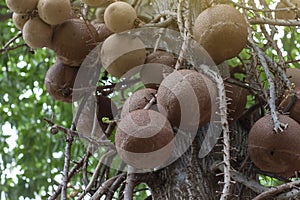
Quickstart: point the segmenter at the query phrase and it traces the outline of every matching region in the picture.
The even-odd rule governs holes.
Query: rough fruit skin
[[[108,73],[112,74],[111,75],[119,78],[131,69],[138,66],[143,65],[146,58],[146,51],[145,46],[139,38],[135,37],[125,34],[113,34],[106,39],[103,43],[101,50],[101,55],[102,63]]]
[[[46,90],[52,98],[53,98],[59,101],[68,103],[72,103],[72,90],[77,73],[79,69],[80,68],[72,67],[63,64],[60,60],[56,60],[56,63],[51,67],[48,70],[45,77],[45,84]]]
[[[125,102],[123,106],[121,114],[121,118],[123,118],[129,113],[135,110],[142,109],[145,107],[154,96],[157,92],[157,90],[149,88],[144,88],[133,93]]]
[[[168,120],[164,116],[159,113],[155,111],[149,110],[135,110],[127,115],[121,121],[118,125],[115,138],[115,143],[117,150],[123,161],[132,166],[138,169],[149,169],[154,168],[160,166],[169,159],[174,147],[173,141],[174,133],[170,124]]]
[[[234,84],[226,83],[225,86],[226,93],[226,97],[229,98],[227,106],[228,112],[228,121],[231,123],[235,121],[239,118],[240,118],[244,111],[247,103],[247,90]]]
[[[72,66],[80,66],[84,59],[97,44],[95,41],[98,36],[94,26],[87,22],[87,23],[80,19],[70,19],[57,26],[54,30],[52,42],[53,44],[53,49],[57,55],[62,61],[65,64]]]
[[[157,89],[164,78],[164,74],[166,75],[172,73],[177,61],[177,60],[173,54],[163,51],[157,51],[150,54],[146,57],[145,64],[147,64],[142,67],[140,74],[141,78],[141,80],[146,87]]]
[[[35,17],[30,19],[24,24],[23,31],[23,38],[27,45],[28,45],[33,48],[51,47],[51,39],[53,34],[53,30],[51,26],[45,23],[38,17]]]
[[[224,61],[237,56],[246,45],[248,32],[247,31],[247,24],[245,20],[243,15],[237,10],[233,7],[225,4],[220,4],[211,7],[205,10],[196,18],[193,32],[196,40],[209,54],[217,65]]]
[[[125,31],[134,28],[134,23],[137,17],[137,15],[135,9],[129,4],[125,2],[118,1],[109,5],[106,9],[104,13],[104,21],[109,30],[110,30],[115,33],[117,33]]]
[[[38,2],[38,0],[6,0],[6,4],[10,10],[16,13],[21,14],[31,13],[36,7]]]
[[[39,15],[43,21],[51,25],[55,25],[59,24],[63,22],[71,17],[71,11],[72,13],[71,5],[69,0],[39,0],[37,8],[38,8],[38,11]]]
[[[291,171],[295,171],[300,169],[300,131],[300,125],[295,121],[289,117],[285,115],[279,115],[279,120],[283,123],[288,123],[288,128],[280,133],[275,133],[273,130],[273,124],[272,119],[270,115],[266,115],[260,119],[254,124],[249,133],[248,144],[248,151],[250,158],[255,165],[262,170],[269,172],[276,173],[284,174]]]
[[[13,13],[12,17],[14,25],[20,30],[22,30],[25,24],[29,19],[29,15],[25,14],[23,14]]]
[[[158,89],[157,98],[157,105],[160,112],[165,114],[172,125],[183,129],[194,130],[206,124],[210,121],[212,109],[212,104],[211,100],[216,98],[215,97],[216,88],[212,81],[205,76],[193,70],[178,70],[180,71],[175,71],[165,78]]]

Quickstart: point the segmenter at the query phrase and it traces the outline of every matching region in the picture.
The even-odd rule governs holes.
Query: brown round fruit
[[[61,23],[70,18],[71,18],[72,8],[71,10],[71,5],[69,0],[39,0],[37,8],[38,8],[38,11],[39,15],[43,21],[51,25],[56,25]]]
[[[59,25],[54,29],[53,40],[53,49],[57,55],[62,61],[65,64],[72,66],[80,66],[84,59],[97,44],[96,41],[98,36],[96,31],[93,25],[80,19],[69,19]]]
[[[179,70],[172,73],[163,80],[158,90],[157,97],[157,105],[160,112],[165,114],[172,125],[183,129],[187,129],[192,130],[202,126],[206,124],[210,121],[211,115],[212,105],[211,100],[215,100],[216,88],[213,82],[205,76],[193,70]]]
[[[300,69],[296,68],[288,68],[286,71],[287,76],[289,77],[291,82],[295,84],[296,87],[300,87]]]
[[[173,54],[163,51],[156,51],[156,52],[149,54],[146,58],[145,64],[142,68],[140,73],[141,79],[141,80],[146,87],[157,89],[164,78],[164,75],[167,75],[173,72],[173,70],[176,64],[177,60]]]
[[[275,133],[273,129],[274,124],[270,115],[266,115],[260,119],[254,124],[249,133],[248,144],[248,151],[250,158],[255,165],[262,170],[269,172],[276,173],[284,173],[292,171],[300,170],[300,131],[300,125],[295,121],[289,117],[285,115],[279,115],[279,120],[283,123],[287,123],[288,125],[287,129],[280,133]]]
[[[92,21],[92,23],[96,30],[98,34],[97,42],[98,40],[98,42],[102,42],[106,39],[111,35],[113,34],[106,26],[104,23],[97,23],[99,22],[93,23]]]
[[[10,10],[16,13],[23,14],[30,13],[36,8],[38,1],[39,0],[6,0],[6,4]]]
[[[135,110],[142,109],[144,108],[155,95],[157,92],[157,90],[149,88],[144,88],[133,93],[125,102],[123,106],[121,114],[121,118],[123,118],[129,113]]]
[[[233,122],[240,118],[244,111],[246,106],[247,100],[247,90],[234,84],[226,83],[225,86],[226,93],[226,97],[229,98],[227,106],[228,116],[228,121],[232,123]]]
[[[289,20],[296,19],[297,14],[296,13],[295,11],[291,10],[284,10],[280,11],[276,11],[275,13],[275,17],[276,19],[280,19]],[[280,3],[279,1],[276,7],[276,9],[280,9],[287,8],[290,6],[286,5],[284,1],[280,1]],[[296,7],[300,8],[299,0],[291,0],[292,5],[293,4],[296,4]],[[296,3],[298,2],[298,7]]]
[[[14,25],[20,30],[22,31],[23,28],[25,24],[29,19],[29,15],[25,14],[23,14],[13,13],[12,17]]]
[[[196,40],[209,54],[217,65],[224,61],[237,56],[246,45],[247,41],[248,32],[247,31],[247,24],[245,20],[243,15],[237,10],[233,7],[225,4],[220,4],[211,7],[203,11],[196,19],[193,32]]]
[[[280,105],[280,109],[284,111],[284,113],[289,113],[289,116],[293,119],[299,123],[300,123],[300,87],[296,87],[293,93],[286,97],[284,99],[281,103]]]
[[[29,19],[24,25],[22,33],[23,33],[23,38],[27,45],[28,45],[32,48],[38,48],[47,47],[51,47],[51,41],[53,33],[53,30],[51,26],[45,23],[38,17],[34,17],[34,18]]]
[[[111,75],[119,78],[131,69],[140,65],[144,64],[146,57],[146,51],[144,43],[138,38],[129,35],[117,34],[113,34],[106,39],[103,44],[101,51],[101,55],[102,63],[108,73],[112,74]]]
[[[134,26],[135,20],[137,19],[137,15],[135,9],[129,4],[125,2],[118,1],[109,5],[106,9],[104,13],[104,21],[109,30],[110,30],[115,33],[117,33],[132,29]]]
[[[56,60],[56,63],[51,67],[48,70],[45,77],[45,82],[46,90],[49,94],[52,97],[57,100],[62,102],[71,103],[73,98],[72,97],[72,90],[79,68],[71,67],[63,64],[60,60]]]
[[[81,2],[93,7],[97,7],[101,5],[106,1],[104,0],[81,0]]]
[[[172,128],[168,120],[161,114],[155,111],[149,110],[135,110],[127,115],[121,121],[118,125],[115,138],[115,143],[117,150],[123,161],[129,165],[134,167],[138,169],[150,169],[158,167],[162,165],[169,159],[174,148],[173,137],[174,139],[174,133]]]
[[[99,137],[103,135],[103,134],[106,130],[108,126],[108,124],[103,122],[101,118],[106,117],[111,120],[112,120],[117,112],[117,108],[115,104],[109,98],[105,96],[100,95],[96,97],[94,96],[90,96],[82,111],[78,120],[77,127],[78,132],[83,135],[91,135],[91,134],[95,125],[95,129],[93,133],[93,136]],[[94,120],[95,114],[96,104],[97,102],[97,109],[96,113],[97,117],[96,123],[94,126]]]

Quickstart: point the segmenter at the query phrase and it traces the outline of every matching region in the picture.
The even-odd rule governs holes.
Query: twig
[[[14,50],[22,47],[27,46],[27,44],[22,44],[15,46],[16,47],[5,48],[0,49],[0,54],[3,54],[1,53],[6,52]]]
[[[278,19],[262,18],[256,18],[254,19],[250,19],[248,20],[251,25],[262,24],[266,24],[278,26],[300,26],[300,21],[296,20],[284,20]]]
[[[68,180],[70,180],[78,171],[83,165],[86,158],[86,156],[84,157],[79,161],[76,164],[70,171],[68,175]],[[61,183],[53,195],[48,198],[48,200],[53,200],[57,199],[57,198],[61,192],[62,188],[62,187]]]
[[[300,180],[296,180],[298,181],[295,181],[283,184],[279,186],[275,187],[272,188],[262,193],[254,198],[253,200],[261,200],[270,199],[276,195],[283,192],[283,191],[291,189],[298,185],[300,185]]]
[[[123,176],[119,176],[116,180],[111,186],[108,190],[107,195],[105,199],[106,200],[110,200],[112,199],[114,194],[117,189],[118,188],[119,188],[125,179],[125,173]]]
[[[135,168],[130,166],[128,166],[128,170],[127,174],[126,183],[124,191],[124,200],[132,200],[133,198],[133,191],[136,184],[135,181]]]

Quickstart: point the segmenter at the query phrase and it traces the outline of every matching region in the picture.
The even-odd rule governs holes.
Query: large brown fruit
[[[78,120],[77,127],[78,132],[83,135],[91,135],[94,126],[95,126],[95,129],[93,133],[93,136],[99,137],[103,135],[103,132],[105,132],[108,126],[108,124],[103,122],[101,118],[106,117],[112,120],[117,112],[117,108],[115,104],[107,97],[102,95],[96,96],[98,97],[93,96],[89,97],[89,98],[82,111]],[[95,110],[96,112],[97,117],[96,121],[94,119],[95,117]],[[94,120],[97,124],[94,125]],[[97,105],[97,111],[96,108],[96,103]]]
[[[193,70],[179,70],[172,73],[163,80],[158,90],[157,97],[157,105],[160,112],[165,114],[173,126],[179,127],[185,129],[196,129],[208,123],[211,118],[212,102],[215,98],[216,88],[213,82],[205,76]]]
[[[6,0],[6,4],[10,10],[16,13],[23,14],[30,13],[36,8],[38,1],[39,0]]]
[[[163,51],[157,51],[150,54],[146,57],[145,64],[142,68],[140,73],[141,79],[141,80],[146,87],[157,89],[162,81],[164,77],[164,74],[167,74],[172,73],[177,61],[177,60],[173,54]]]
[[[125,31],[134,28],[134,24],[136,19],[137,19],[137,15],[135,9],[129,4],[125,2],[118,1],[109,5],[106,9],[104,13],[104,21],[109,30],[115,33],[117,33]]]
[[[279,120],[283,123],[288,123],[288,128],[280,133],[275,133],[273,130],[273,124],[272,119],[270,115],[266,115],[257,121],[253,126],[250,131],[248,141],[248,151],[251,159],[256,166],[262,170],[269,172],[285,174],[287,172],[300,170],[300,129],[300,125],[295,121],[289,117],[285,115],[279,115]]]
[[[232,123],[233,122],[240,118],[244,111],[246,106],[247,100],[247,90],[234,84],[226,83],[225,86],[226,93],[226,97],[229,98],[227,106],[228,112],[228,121]]]
[[[51,47],[51,41],[53,33],[53,30],[51,26],[45,23],[38,17],[35,17],[30,19],[24,24],[22,34],[23,32],[23,38],[27,45],[33,48]]]
[[[56,60],[56,63],[51,67],[49,69],[46,74],[45,78],[45,82],[46,90],[49,94],[52,97],[57,100],[62,102],[71,103],[72,101],[72,90],[79,68],[76,68],[65,65],[59,60]]]
[[[157,92],[157,90],[149,88],[144,88],[146,89],[142,89],[135,92],[126,100],[123,106],[121,114],[121,118],[123,118],[129,113],[135,110],[142,109],[148,104],[150,100],[154,97]]]
[[[112,74],[111,75],[119,78],[131,69],[140,65],[144,64],[146,57],[146,51],[144,43],[138,38],[125,34],[113,34],[106,39],[103,44],[101,51],[101,55],[102,63],[108,73]]]
[[[196,19],[193,32],[195,37],[195,40],[200,43],[203,47],[209,54],[217,65],[224,61],[237,56],[246,45],[248,32],[247,31],[247,25],[246,21],[241,13],[233,7],[225,4],[219,4],[211,7],[203,11]]]
[[[71,5],[69,0],[39,0],[38,4],[37,6],[39,15],[44,22],[51,25],[56,25],[61,23],[70,18],[71,18],[72,8],[71,10]]]
[[[27,14],[23,14],[13,13],[12,17],[14,25],[20,30],[22,31],[23,28],[25,24],[29,19],[29,15]]]
[[[155,111],[149,110],[136,110],[126,115],[121,121],[118,125],[115,138],[115,143],[117,150],[123,161],[132,166],[139,169],[150,169],[158,167],[162,165],[169,159],[174,147],[173,141],[174,135],[172,128],[168,120],[161,114]]]
[[[287,76],[289,77],[291,82],[295,84],[296,87],[300,87],[300,69],[296,68],[288,68],[286,72]]]
[[[53,40],[53,49],[57,55],[62,61],[65,64],[73,66],[80,66],[84,59],[97,44],[96,39],[97,41],[97,33],[95,27],[88,22],[80,19],[69,19],[59,25],[54,29]]]

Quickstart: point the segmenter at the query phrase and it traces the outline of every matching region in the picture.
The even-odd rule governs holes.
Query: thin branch
[[[300,180],[296,180],[298,181],[295,181],[283,184],[279,186],[275,187],[272,188],[262,193],[254,198],[253,200],[260,200],[271,199],[276,195],[285,191],[285,190],[289,190],[299,185],[300,185]]]
[[[278,26],[300,26],[300,21],[296,20],[284,20],[278,19],[262,18],[255,18],[257,19],[252,19],[248,20],[251,25],[264,24],[266,24]]]
[[[28,45],[26,44],[21,44],[19,45],[18,45],[14,47],[5,48],[4,50],[4,48],[0,49],[0,54],[4,53],[5,52],[12,51],[19,48],[26,46]]]
[[[133,191],[136,184],[135,179],[135,169],[134,167],[128,166],[128,170],[127,174],[126,183],[124,191],[124,200],[132,200],[133,198]]]

